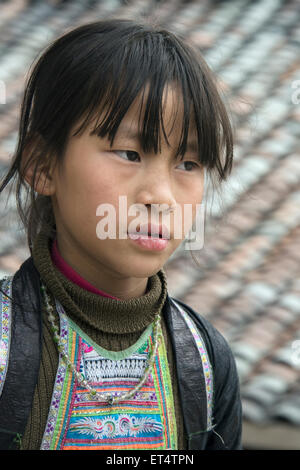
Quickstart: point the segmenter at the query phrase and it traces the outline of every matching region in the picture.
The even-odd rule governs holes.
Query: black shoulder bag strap
[[[11,449],[18,449],[31,411],[35,387],[37,383],[41,355],[42,333],[42,320],[40,300],[40,278],[31,258],[28,258],[14,275],[12,283],[11,322],[11,335],[10,348],[7,372],[0,400],[0,449],[6,450]]]
[[[213,428],[208,418],[208,403],[206,391],[205,371],[203,369],[199,355],[199,351],[190,328],[188,327],[177,305],[192,318],[193,317],[185,305],[176,300],[176,302],[168,296],[164,310],[165,319],[169,330],[176,363],[178,384],[185,427],[188,437],[188,450],[200,450],[204,448],[208,432]],[[207,336],[200,330],[199,332],[206,348],[209,359],[211,351]],[[199,330],[199,324],[194,317],[193,322]]]

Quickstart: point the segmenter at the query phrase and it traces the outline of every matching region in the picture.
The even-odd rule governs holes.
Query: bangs
[[[186,151],[190,128],[195,131],[198,144],[198,155],[202,165],[211,169],[217,166],[223,175],[224,169],[218,159],[221,153],[222,139],[226,135],[226,153],[230,152],[231,146],[230,127],[226,113],[214,85],[207,66],[195,50],[183,46],[178,38],[168,31],[145,31],[145,26],[142,31],[124,21],[123,34],[106,38],[105,44],[99,41],[98,48],[94,50],[93,70],[82,88],[82,94],[77,101],[85,103],[85,108],[80,111],[85,118],[73,135],[78,135],[93,123],[91,134],[95,134],[103,138],[107,136],[112,145],[120,124],[130,107],[136,99],[140,99],[140,108],[138,123],[143,151],[157,153],[161,151],[161,142],[162,136],[169,145],[163,120],[164,102],[164,92],[172,85],[178,92],[178,105],[175,110],[173,123],[167,123],[174,125],[178,115],[179,104],[181,101],[180,114],[181,129],[175,157],[183,157]]]
[[[99,74],[95,72],[90,91],[90,97],[85,119],[74,135],[83,132],[92,121],[96,121],[91,134],[96,134],[100,137],[107,136],[112,145],[116,134],[121,123],[128,110],[135,100],[139,100],[138,127],[140,131],[142,148],[146,152],[152,151],[156,153],[161,151],[161,133],[168,144],[163,118],[164,102],[164,93],[170,85],[174,84],[178,92],[178,104],[183,97],[183,111],[180,143],[176,153],[184,155],[187,141],[192,103],[191,95],[188,89],[185,75],[176,57],[170,52],[171,48],[166,39],[160,33],[154,34],[146,34],[142,37],[137,36],[125,44],[122,40],[116,47],[117,53],[113,55],[107,71],[103,74],[103,68]],[[174,123],[178,116],[178,105],[174,114]],[[104,86],[99,86],[100,82]]]

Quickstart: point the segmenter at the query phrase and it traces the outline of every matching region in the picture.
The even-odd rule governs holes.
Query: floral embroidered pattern
[[[112,416],[102,418],[104,419],[88,417],[80,419],[70,424],[69,431],[77,432],[80,434],[90,436],[96,439],[100,439],[103,437],[112,437],[137,436],[138,434],[151,433],[160,433],[163,428],[162,424],[153,418],[146,416],[142,417],[138,417],[126,415],[120,415],[116,417]]]

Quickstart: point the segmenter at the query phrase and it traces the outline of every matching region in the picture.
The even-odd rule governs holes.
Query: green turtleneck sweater
[[[41,232],[36,239],[32,251],[33,261],[52,298],[52,305],[54,305],[54,298],[58,299],[63,306],[67,315],[96,343],[107,350],[116,351],[126,349],[136,342],[142,333],[154,319],[155,315],[160,312],[166,299],[167,291],[167,283],[163,269],[148,279],[147,291],[142,297],[125,300],[119,300],[113,299],[89,292],[67,279],[54,265],[51,258],[51,240]],[[22,441],[22,449],[39,450],[47,420],[58,363],[58,353],[47,317],[45,306],[43,304],[43,335],[42,356],[37,386],[35,390],[32,409]],[[187,448],[177,382],[176,369],[170,341],[164,320],[162,319],[162,326],[170,370],[173,391],[178,437],[178,449],[183,450]]]

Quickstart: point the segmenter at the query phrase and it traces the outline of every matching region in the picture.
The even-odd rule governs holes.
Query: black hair
[[[31,251],[32,244],[42,225],[48,227],[50,233],[55,233],[55,223],[50,196],[38,195],[34,190],[37,171],[41,166],[48,171],[51,165],[62,161],[70,133],[74,126],[81,123],[74,135],[84,131],[89,124],[105,110],[105,116],[97,123],[93,131],[102,137],[107,136],[112,142],[121,122],[133,101],[141,94],[145,100],[145,110],[142,120],[142,145],[144,151],[159,152],[161,128],[166,139],[162,120],[163,94],[166,86],[173,83],[177,85],[182,97],[184,108],[181,133],[177,153],[182,156],[185,152],[191,118],[193,119],[197,137],[199,158],[209,173],[217,175],[219,182],[226,179],[232,168],[233,150],[233,132],[228,113],[217,86],[216,79],[197,48],[187,42],[178,35],[145,21],[137,21],[126,19],[108,19],[82,25],[64,34],[48,46],[35,61],[26,83],[21,109],[18,141],[11,166],[1,184],[0,193],[12,179],[16,179],[16,197],[18,211],[27,233],[28,245]],[[26,167],[33,161],[35,165],[32,185],[25,182]],[[27,198],[21,199],[22,188],[26,190]]]

